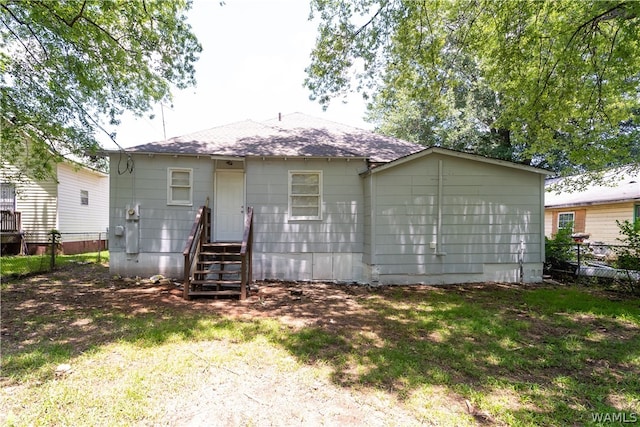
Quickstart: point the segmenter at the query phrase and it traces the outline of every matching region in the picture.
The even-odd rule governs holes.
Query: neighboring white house
[[[613,244],[621,243],[616,239],[621,237],[619,228],[616,221],[633,221],[640,218],[640,170],[629,167],[611,169],[605,173],[601,181],[592,182],[575,191],[571,189],[571,182],[583,182],[585,177],[577,176],[548,180],[545,201],[545,232],[548,237],[554,236],[558,229],[571,224],[575,233],[587,235],[589,240]]]
[[[242,237],[245,206],[254,207],[253,279],[313,280],[371,283],[421,283],[438,284],[491,281],[541,281],[544,256],[544,179],[547,173],[537,168],[439,148],[427,148],[389,137],[296,113],[262,123],[247,121],[110,153],[110,268],[113,273],[127,276],[161,274],[171,277],[183,277],[183,250],[199,207],[208,201],[212,209],[212,241],[235,241]]]
[[[108,174],[91,169],[69,162],[61,162],[56,165],[55,176],[45,180],[36,180],[24,177],[16,179],[18,171],[10,164],[4,163],[0,171],[0,210],[2,214],[3,249],[13,252],[19,251],[26,244],[28,252],[33,253],[43,250],[48,241],[50,231],[55,229],[61,233],[62,251],[67,254],[80,253],[105,248],[108,223],[109,183]],[[15,236],[22,240],[18,246],[6,242],[16,241]]]

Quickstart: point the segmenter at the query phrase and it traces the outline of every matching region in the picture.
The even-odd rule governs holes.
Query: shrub
[[[614,249],[617,255],[617,267],[621,269],[627,270],[628,282],[629,290],[634,293],[640,293],[640,279],[639,275],[640,269],[640,218],[632,222],[626,220],[622,222],[615,221],[620,229],[620,234],[624,237],[616,239],[624,246],[619,246]]]
[[[545,237],[545,266],[547,270],[551,268],[558,267],[570,260],[573,259],[574,255],[573,250],[576,243],[572,238],[572,225],[560,229],[551,239]]]

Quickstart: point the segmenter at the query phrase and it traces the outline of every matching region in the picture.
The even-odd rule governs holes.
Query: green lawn
[[[0,277],[4,278],[31,274],[49,271],[51,266],[51,254],[43,254],[45,255],[21,256],[6,256],[0,257]],[[101,251],[100,253],[96,252],[72,255],[57,255],[55,258],[55,268],[64,266],[70,263],[85,262],[108,262],[109,258],[109,251]]]
[[[195,399],[194,390],[221,391],[232,377],[243,387],[267,379],[290,382],[289,387],[308,387],[313,393],[330,392],[336,406],[347,397],[361,401],[380,401],[385,425],[404,425],[393,411],[409,414],[416,424],[465,425],[495,424],[524,426],[605,425],[613,418],[632,420],[640,413],[640,301],[582,287],[407,287],[387,288],[347,295],[347,299],[304,302],[287,308],[290,317],[304,316],[310,308],[326,313],[321,322],[296,328],[275,318],[228,317],[186,302],[167,303],[159,296],[145,305],[144,300],[109,296],[109,282],[80,283],[70,296],[56,300],[73,280],[53,277],[49,282],[10,283],[2,293],[3,347],[1,384],[4,416],[0,421],[3,425],[150,425],[166,422],[171,402]],[[274,396],[245,392],[240,425],[262,424],[264,413],[248,415],[252,404],[265,406]],[[57,309],[43,312],[32,307],[44,292],[54,299]],[[102,291],[106,298],[90,304],[73,302],[73,295],[86,295]],[[230,311],[267,303],[256,297],[248,302],[226,301]],[[72,373],[54,373],[59,364],[70,364]],[[16,332],[12,319],[19,316],[24,326]]]

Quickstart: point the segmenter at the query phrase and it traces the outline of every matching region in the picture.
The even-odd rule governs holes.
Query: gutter
[[[614,199],[601,201],[589,202],[582,202],[570,203],[551,205],[544,205],[545,209],[560,209],[576,207],[583,207],[603,205],[617,203],[640,202],[640,194],[636,197],[620,199]]]

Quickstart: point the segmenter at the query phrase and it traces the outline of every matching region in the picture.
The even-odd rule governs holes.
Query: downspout
[[[524,285],[524,259],[525,247],[525,243],[523,239],[520,239],[519,247],[518,252],[519,277],[519,282]]]
[[[437,213],[436,236],[436,256],[443,256],[447,254],[442,250],[442,232],[443,192],[443,160],[440,159],[438,162],[438,180],[437,203]]]
[[[369,232],[370,238],[370,255],[371,275],[370,279],[372,284],[378,284],[380,279],[379,276],[379,268],[377,265],[377,260],[376,223],[377,212],[376,205],[377,198],[374,175],[370,171],[369,176],[369,185],[370,207],[370,228]]]

